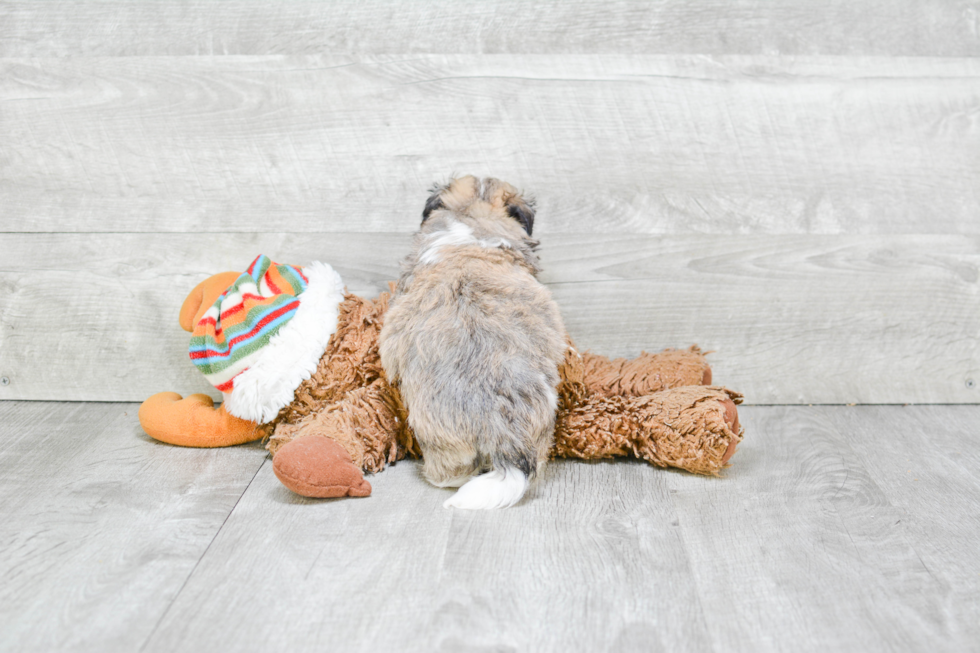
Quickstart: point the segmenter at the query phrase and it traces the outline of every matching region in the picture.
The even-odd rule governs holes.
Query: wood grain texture
[[[442,651],[477,650],[668,650],[673,642],[686,641],[693,651],[707,647],[706,629],[664,483],[666,479],[638,465],[556,465],[529,504],[507,511],[466,513],[440,507],[450,492],[425,485],[414,462],[406,461],[373,478],[374,494],[363,501],[316,502],[297,498],[280,485],[266,464],[144,650],[151,651],[198,650],[219,646],[235,650]]]
[[[959,447],[976,449],[978,442],[977,420],[977,407],[852,407],[774,407],[743,410],[748,434],[723,482],[678,474],[668,475],[669,483],[703,607],[715,650],[820,651],[968,650],[976,643],[976,597],[980,589],[980,574],[959,577],[957,592],[951,591],[951,577],[964,566],[976,572],[974,549],[980,529],[974,516],[980,486],[975,475],[942,472],[945,452],[920,445],[938,433],[935,443],[961,438]],[[894,461],[912,458],[918,451],[925,455],[920,464],[938,472],[928,475],[923,467],[919,486],[905,470],[895,475]],[[894,503],[896,483],[922,495],[913,505]],[[944,552],[930,561],[925,555],[938,550]],[[922,528],[930,522],[940,526],[932,531]],[[947,538],[951,530],[959,533],[959,539]]]
[[[430,185],[455,173],[489,174],[506,179],[538,195],[543,216],[539,233],[753,234],[904,233],[978,234],[980,155],[980,59],[830,57],[551,55],[433,56],[164,57],[0,59],[0,232],[252,232],[412,232]]]
[[[0,649],[7,651],[134,651],[151,634],[263,461],[266,453],[256,445],[215,451],[184,449],[158,444],[143,434],[136,421],[135,404],[93,404],[0,402],[0,506]]]
[[[849,447],[864,462],[869,476],[896,510],[905,533],[921,562],[935,579],[942,592],[941,600],[950,617],[948,627],[951,635],[965,642],[980,642],[980,556],[965,553],[975,551],[980,533],[980,484],[977,480],[977,471],[980,467],[980,419],[975,406],[925,406],[897,411],[884,407],[862,407],[863,420],[849,419],[848,411],[831,411],[828,416],[836,429],[848,433]],[[879,435],[885,427],[888,437]]]
[[[235,1],[213,2],[3,2],[0,6],[0,56],[181,55],[355,53],[629,53],[891,55],[977,56],[980,52],[980,3],[964,0],[904,2],[886,0],[836,1],[775,0],[763,3],[706,0],[635,2],[630,0],[541,2],[502,0],[469,4],[447,1],[395,3],[383,0],[326,3],[307,0],[276,4]]]
[[[561,240],[550,251],[557,258],[544,276],[563,309],[567,328],[580,344],[600,352],[634,356],[655,341],[676,347],[695,341],[710,352],[716,381],[746,392],[749,403],[977,403],[980,368],[980,241],[974,238],[913,236],[895,237],[855,236],[704,237],[653,238],[617,237]]]
[[[509,510],[471,513],[440,508],[449,492],[425,484],[414,461],[405,461],[371,478],[375,493],[367,499],[306,500],[281,487],[257,445],[206,451],[158,445],[139,432],[134,404],[0,402],[0,506],[0,649],[15,651],[130,651],[134,650],[357,651],[559,650],[564,651],[963,651],[977,642],[980,569],[976,560],[980,406],[872,407],[743,407],[740,412],[747,435],[722,478],[702,478],[627,461],[595,463],[560,461],[548,466],[526,501]]]
[[[697,343],[711,351],[716,381],[746,393],[749,403],[979,403],[980,382],[980,238],[956,236],[706,236],[645,237],[563,235],[544,238],[542,280],[550,286],[562,310],[568,330],[581,348],[617,356]],[[181,234],[0,234],[0,250],[8,252],[0,278],[0,371],[11,383],[0,387],[0,399],[141,400],[160,390],[215,393],[187,359],[188,336],[175,322],[184,295],[210,273],[243,268],[260,252],[280,261],[304,264],[317,259],[335,265],[351,291],[373,297],[398,275],[398,262],[409,250],[408,234],[217,234],[204,237]]]
[[[159,391],[204,392],[220,397],[189,360],[187,350],[190,335],[177,325],[178,311],[187,293],[201,280],[219,271],[242,270],[261,252],[277,261],[304,264],[319,259],[336,267],[350,291],[373,297],[388,288],[387,281],[398,277],[398,261],[407,253],[410,235],[387,235],[217,234],[1,234],[0,250],[6,254],[0,275],[0,359],[0,374],[11,382],[0,388],[0,399],[142,400]]]
[[[748,407],[743,414],[749,435],[722,479],[707,479],[626,462],[590,464],[566,461],[553,464],[528,501],[511,510],[492,513],[447,512],[439,507],[448,492],[424,485],[413,462],[406,461],[372,478],[375,495],[362,501],[311,502],[293,497],[277,483],[267,466],[262,469],[146,647],[150,651],[206,649],[219,645],[251,650],[436,651],[480,650],[645,651],[820,651],[965,650],[976,627],[957,621],[971,611],[966,594],[952,595],[941,571],[925,566],[923,550],[940,547],[945,561],[972,568],[973,543],[909,527],[917,518],[935,519],[976,540],[980,526],[963,512],[980,489],[977,479],[956,474],[940,486],[925,486],[914,507],[894,506],[869,473],[867,457],[850,446],[855,429],[869,448],[892,447],[895,457],[908,454],[902,443],[920,436],[915,416],[942,417],[946,408]],[[966,573],[958,579],[960,592],[980,592],[980,577]],[[949,492],[959,494],[954,508],[933,517]],[[930,426],[950,438],[957,430],[942,420]],[[959,417],[980,418],[977,407],[961,407]],[[976,448],[980,441],[974,428],[962,444]]]

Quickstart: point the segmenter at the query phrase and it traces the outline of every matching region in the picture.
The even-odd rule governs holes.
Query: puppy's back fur
[[[458,486],[467,483],[447,504],[459,507],[497,507],[516,503],[547,456],[553,437],[559,365],[564,354],[564,329],[558,309],[548,290],[534,278],[540,268],[529,231],[533,228],[533,209],[511,186],[496,180],[464,177],[439,188],[426,205],[423,221],[388,311],[380,341],[382,363],[390,380],[398,384],[409,413],[409,421],[423,451],[423,475],[436,486]]]

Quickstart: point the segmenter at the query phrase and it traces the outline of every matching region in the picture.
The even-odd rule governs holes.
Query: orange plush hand
[[[212,398],[203,394],[196,394],[183,398],[175,392],[162,392],[152,396],[141,404],[138,415],[140,423],[146,433],[157,440],[175,445],[193,447],[219,447],[236,445],[259,439],[265,435],[265,431],[257,423],[231,416],[222,406],[215,410]],[[184,330],[192,332],[202,316],[242,273],[230,271],[214,275],[201,282],[188,294],[180,310],[179,323]]]
[[[224,406],[215,409],[211,398],[203,394],[196,394],[183,398],[175,392],[160,392],[145,400],[139,409],[138,416],[141,425],[147,434],[160,441],[180,446],[207,448],[233,446],[262,438],[266,433],[257,423],[235,417],[224,410]]]
[[[186,331],[192,332],[203,315],[226,290],[241,276],[240,272],[229,271],[214,275],[199,283],[186,297],[180,310],[179,319],[180,326]]]

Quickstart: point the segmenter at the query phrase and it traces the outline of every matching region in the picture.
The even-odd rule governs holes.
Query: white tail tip
[[[507,466],[478,476],[468,481],[450,498],[444,504],[444,508],[475,509],[489,509],[509,507],[517,503],[524,495],[528,486],[527,477],[516,467]]]

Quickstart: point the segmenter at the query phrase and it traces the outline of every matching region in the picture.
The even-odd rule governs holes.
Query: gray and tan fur
[[[407,258],[380,335],[380,359],[390,381],[398,384],[409,415],[409,422],[423,451],[423,474],[430,483],[443,487],[462,487],[445,505],[466,508],[487,508],[513,505],[525,494],[528,483],[545,462],[553,439],[559,366],[565,354],[565,331],[558,308],[549,291],[535,278],[540,268],[532,234],[534,209],[513,186],[495,179],[466,176],[436,188],[423,213],[423,222]]]

